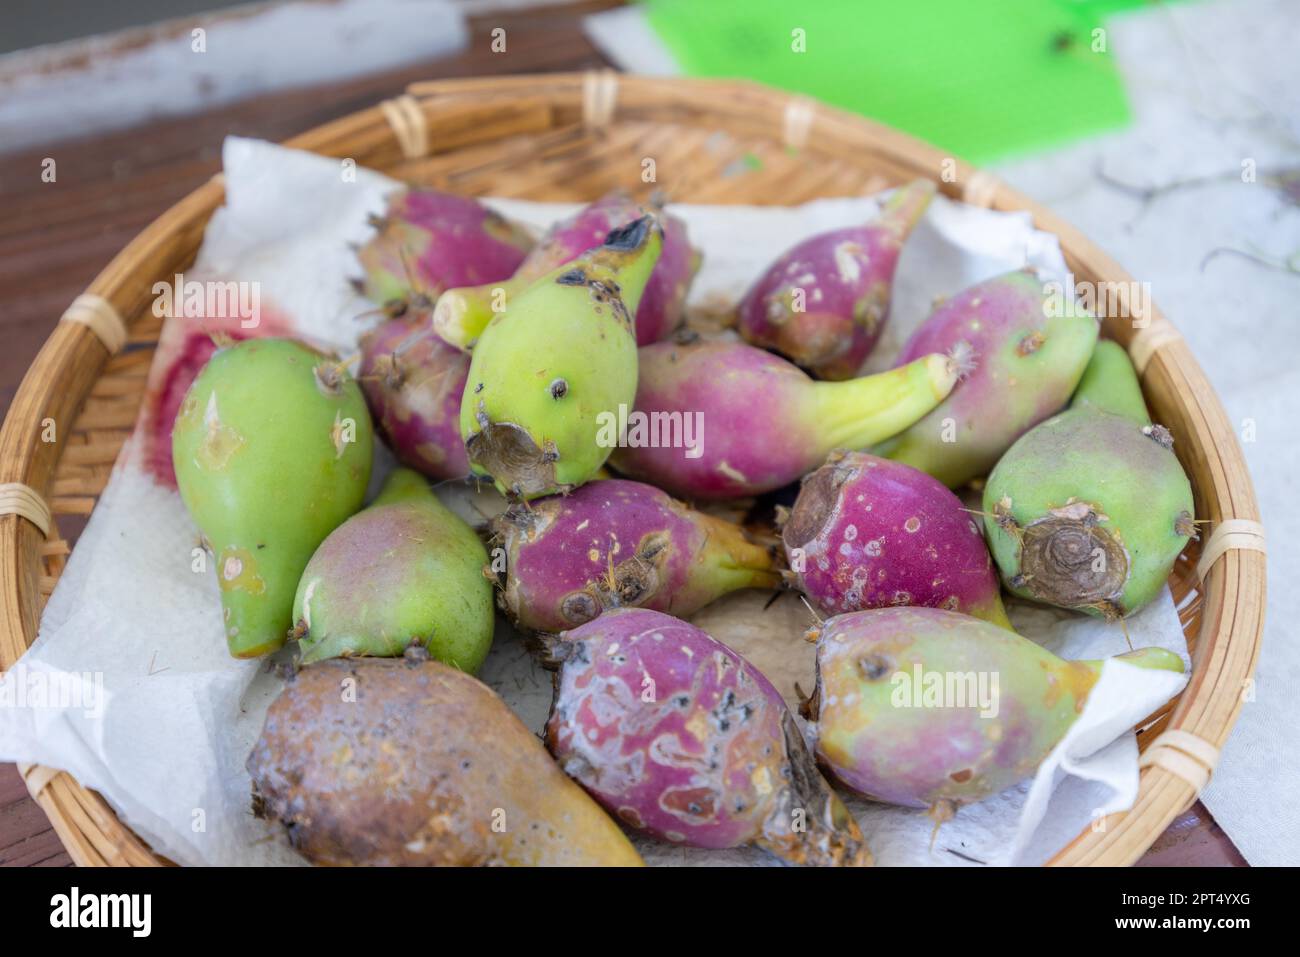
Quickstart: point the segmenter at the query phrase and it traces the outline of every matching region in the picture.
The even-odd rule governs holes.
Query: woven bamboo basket
[[[598,72],[415,83],[404,96],[309,131],[286,144],[382,170],[396,178],[468,194],[584,202],[618,186],[643,196],[658,188],[675,201],[702,203],[795,204],[816,198],[872,193],[917,177],[933,178],[948,196],[999,210],[1028,210],[1038,227],[1056,234],[1075,279],[1126,285],[1132,278],[1074,228],[989,176],[903,134],[811,101],[745,82],[645,78]],[[92,512],[136,416],[161,326],[150,310],[152,284],[185,269],[194,258],[210,215],[224,200],[219,174],[154,221],[110,263],[60,321],[18,389],[0,437],[0,667],[10,667],[35,639],[42,610],[62,571],[70,548],[58,529],[77,525]],[[1266,568],[1256,501],[1236,435],[1203,372],[1175,328],[1156,312],[1140,330],[1131,319],[1107,318],[1103,333],[1129,348],[1155,419],[1173,430],[1177,453],[1192,482],[1202,535],[1179,560],[1170,580],[1194,663],[1186,691],[1138,728],[1143,763],[1139,796],[1132,810],[1094,823],[1053,858],[1056,865],[1126,865],[1135,862],[1205,785],[1249,688],[1261,639]],[[22,769],[32,794],[79,865],[153,865],[166,863],[121,822],[103,799],[62,771],[32,765]],[[641,183],[642,158],[655,159],[656,183]],[[43,441],[45,422],[60,423],[55,442]]]

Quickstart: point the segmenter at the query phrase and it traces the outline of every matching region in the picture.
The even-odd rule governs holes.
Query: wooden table
[[[22,378],[65,307],[88,285],[99,270],[145,225],[220,169],[220,145],[228,133],[276,141],[400,93],[413,80],[488,74],[579,70],[610,65],[582,34],[578,21],[589,13],[618,5],[617,0],[589,0],[572,6],[499,13],[471,19],[471,46],[457,56],[341,84],[276,94],[186,118],[154,123],[127,131],[0,156],[0,338],[0,416],[6,412]],[[66,866],[72,862],[12,765],[0,765],[0,866]],[[1199,802],[1168,829],[1141,863],[1153,865],[1242,865],[1241,856]],[[490,53],[490,30],[504,26],[511,37],[508,55]],[[42,160],[49,155],[58,161],[56,183],[41,182]]]

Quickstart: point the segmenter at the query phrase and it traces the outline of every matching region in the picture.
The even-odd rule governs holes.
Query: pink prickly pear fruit
[[[799,588],[826,614],[832,615],[872,608],[908,605],[935,607],[968,614],[1010,629],[1001,599],[999,581],[978,523],[947,486],[917,469],[863,452],[833,452],[825,465],[805,478],[797,499],[783,527],[782,536],[791,573]]]
[[[427,314],[439,294],[451,287],[507,279],[521,264],[534,243],[526,231],[473,199],[424,188],[410,188],[390,194],[384,215],[371,218],[377,232],[356,254],[366,276],[355,284],[364,296],[396,313],[409,309]]]
[[[445,343],[428,328],[427,321],[410,314],[386,320],[360,340],[362,358],[358,378],[379,432],[400,460],[405,464],[436,480],[468,476],[470,468],[460,430],[460,408],[470,363],[469,356]]]
[[[508,280],[450,289],[438,299],[434,314],[434,330],[448,342],[462,349],[471,349],[494,314],[535,281],[602,244],[610,232],[633,222],[648,211],[621,192],[612,192],[553,227]],[[663,247],[634,314],[637,343],[643,345],[664,339],[680,325],[684,317],[685,299],[702,257],[691,247],[685,225],[679,218],[658,211],[657,216],[663,231]]]
[[[563,769],[610,812],[635,829],[678,844],[710,848],[759,845],[788,863],[811,865],[868,865],[872,860],[855,821],[819,773],[792,715],[767,679],[732,650],[694,626],[658,611],[615,609],[551,641],[552,656],[560,661],[555,698],[545,732],[547,745]]]
[[[1081,714],[1104,661],[1066,661],[1013,632],[959,613],[930,608],[902,607],[856,611],[829,619],[807,636],[817,644],[817,688],[805,707],[805,716],[815,723],[817,758],[832,776],[859,793],[885,803],[929,808],[937,821],[947,820],[960,805],[982,800],[1031,776]],[[1162,648],[1144,648],[1117,658],[1148,669],[1183,672],[1182,659]]]
[[[758,494],[788,485],[818,466],[834,448],[865,448],[906,428],[940,403],[956,382],[957,368],[944,355],[930,355],[884,373],[841,382],[817,382],[789,361],[737,340],[697,340],[685,343],[667,342],[641,348],[637,398],[627,429],[621,428],[610,463],[622,474],[649,482],[688,499],[717,499]]]
[[[627,480],[607,479],[587,483],[567,496],[550,497],[524,506],[517,505],[492,520],[493,539],[505,549],[505,573],[499,602],[517,627],[553,633],[576,627],[613,608],[637,606],[685,617],[728,592],[746,588],[776,588],[782,583],[770,550],[748,541],[739,525],[693,510],[652,486]]]
[[[958,359],[966,371],[947,399],[919,421],[873,451],[925,471],[953,489],[987,473],[1018,437],[1063,407],[1079,382],[1097,340],[1098,322],[1070,302],[1060,303],[1031,271],[1015,271],[978,284],[941,303],[905,344],[897,362],[901,365],[927,353],[944,352]]]
[[[864,225],[825,232],[800,242],[777,259],[741,299],[737,315],[739,332],[748,342],[777,351],[819,379],[844,380],[856,375],[878,340],[888,316],[893,277],[902,245],[925,211],[935,192],[934,182],[919,179],[895,191],[876,219]]]
[[[1121,346],[1102,341],[1070,408],[1035,427],[1012,446],[991,473],[984,490],[985,525],[992,554],[1010,591],[1023,597],[1112,619],[1126,617],[1149,604],[1164,586],[1179,555],[1196,532],[1192,488],[1173,450],[1173,435],[1162,426],[1149,424],[1136,373]]]
[[[339,526],[321,543],[304,570],[294,598],[294,631],[304,664],[335,657],[365,656],[396,657],[414,642],[424,646],[434,658],[473,675],[490,650],[494,626],[492,586],[483,573],[489,557],[475,532],[436,498],[423,477],[411,470],[394,469],[374,502]]]

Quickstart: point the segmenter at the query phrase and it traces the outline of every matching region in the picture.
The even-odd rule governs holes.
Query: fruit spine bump
[[[550,641],[550,652],[559,665],[554,705],[546,727],[546,743],[562,768],[626,825],[674,843],[712,849],[757,844],[788,863],[825,866],[868,865],[872,859],[855,821],[819,773],[792,715],[766,678],[728,647],[687,622],[645,608],[615,609]]]
[[[361,506],[371,470],[373,442],[371,421],[358,385],[335,360],[290,339],[249,339],[215,353],[193,382],[180,406],[173,432],[173,455],[178,489],[213,556],[222,598],[224,629],[232,656],[257,657],[283,645],[290,627],[294,593],[301,573],[322,539]]]
[[[482,574],[489,557],[474,531],[437,499],[422,476],[401,467],[390,474],[376,500],[330,533],[314,553],[303,573],[295,595],[293,617],[303,665],[335,656],[399,656],[413,643],[423,646],[436,659],[473,675],[479,669],[491,646],[494,626],[492,586]]]
[[[832,454],[824,465],[804,479],[797,499],[782,527],[782,537],[793,581],[823,613],[831,615],[871,608],[904,605],[939,607],[968,614],[1010,629],[1001,599],[1000,584],[979,524],[944,484],[915,468],[865,453],[840,450]]]
[[[1173,436],[1162,426],[1149,424],[1136,373],[1120,346],[1102,341],[1070,409],[1041,423],[1017,441],[998,463],[985,485],[983,505],[988,542],[1006,587],[1019,596],[1111,619],[1126,617],[1151,603],[1164,585],[1179,554],[1195,534],[1194,501],[1190,482],[1173,452]]]
[[[311,862],[322,865],[439,866],[642,866],[642,860],[618,826],[554,764],[541,743],[492,690],[471,676],[430,659],[421,647],[412,647],[400,658],[329,659],[298,670],[269,708],[262,732],[247,761],[255,816],[282,822],[292,846]]]
[[[442,341],[427,327],[427,320],[411,313],[385,321],[362,337],[359,381],[378,430],[401,462],[434,479],[461,478],[469,474],[469,464],[459,426],[460,406],[469,367],[469,356]]]
[[[388,195],[384,214],[370,219],[377,233],[356,252],[365,276],[353,282],[358,292],[395,314],[415,312],[428,316],[435,300],[447,287],[505,279],[520,266],[532,245],[532,238],[519,227],[472,198],[424,188],[407,188]]]
[[[805,239],[782,254],[747,291],[737,309],[738,330],[750,343],[777,351],[819,379],[840,380],[856,376],[878,340],[888,316],[894,273],[902,245],[927,208],[936,190],[931,180],[916,180],[894,191],[875,219],[861,226],[833,230]]]
[[[662,246],[661,229],[650,215],[611,232],[604,244],[536,281],[493,318],[474,349],[460,416],[461,432],[474,474],[491,477],[502,494],[525,499],[573,489],[594,476],[612,451],[599,440],[601,419],[633,404],[639,363],[631,320]]]
[[[601,245],[610,232],[634,222],[649,211],[618,190],[608,194],[552,227],[509,279],[447,290],[438,298],[433,313],[433,327],[439,336],[459,349],[471,350],[494,315],[536,280]],[[702,260],[699,253],[691,247],[684,222],[656,208],[652,210],[663,229],[663,247],[638,305],[631,310],[638,344],[646,344],[664,339],[684,320],[686,295]]]
[[[808,637],[817,643],[817,685],[804,713],[815,725],[819,763],[836,779],[861,794],[886,803],[929,809],[938,823],[947,819],[963,804],[978,802],[1031,776],[1079,717],[1105,663],[1101,661],[1066,661],[1013,632],[969,616],[933,608],[901,607],[860,611],[830,618]],[[1118,660],[1146,669],[1183,672],[1183,661],[1175,653],[1153,646],[1118,656]]]
[[[953,388],[960,369],[944,355],[929,355],[887,372],[840,382],[818,382],[787,360],[741,341],[695,339],[691,341],[660,343],[640,349],[640,380],[633,414],[652,424],[675,421],[701,424],[694,448],[674,447],[673,443],[619,443],[610,462],[618,471],[689,499],[713,499],[761,494],[791,483],[818,466],[836,448],[864,448],[903,430],[937,406]]]
[[[941,303],[907,341],[898,359],[899,365],[927,353],[942,352],[959,358],[966,372],[943,403],[910,427],[872,451],[920,469],[954,488],[987,474],[1002,454],[1021,435],[1065,405],[1083,373],[1097,339],[1098,322],[1070,301],[1057,311],[1058,298],[1049,296],[1047,286],[1028,270],[1017,270],[974,285]]]
[[[578,626],[612,608],[637,606],[685,617],[728,592],[744,588],[777,588],[782,581],[770,550],[747,540],[740,526],[689,508],[655,487],[618,478],[591,481],[568,495],[551,497],[525,505],[515,505],[491,521],[493,539],[505,549],[506,565],[498,602],[518,628],[553,633]]]

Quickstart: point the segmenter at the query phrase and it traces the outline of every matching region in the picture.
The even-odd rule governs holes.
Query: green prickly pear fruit
[[[397,657],[413,642],[423,645],[434,658],[473,675],[490,649],[494,625],[492,585],[483,573],[489,557],[474,531],[437,499],[422,476],[409,469],[395,469],[374,502],[336,528],[317,549],[303,573],[294,601],[294,632],[305,664],[333,657],[363,656]]]
[[[1077,720],[1102,671],[1104,661],[1067,661],[1005,628],[955,612],[923,607],[894,607],[853,612],[828,619],[807,636],[817,642],[817,684],[804,713],[815,725],[818,761],[845,785],[879,801],[913,807],[929,807],[937,822],[948,818],[961,805],[979,801],[1030,777]],[[1182,658],[1167,649],[1150,646],[1116,658],[1144,669],[1183,672]]]
[[[1143,426],[1150,425],[1149,415],[1133,365],[1123,347],[1113,340],[1102,339],[1097,342],[1088,364],[1071,400],[1071,408],[1089,407],[1099,411],[1123,416]]]
[[[298,578],[322,539],[362,505],[371,470],[373,446],[372,426],[361,391],[337,360],[290,339],[250,339],[215,353],[192,384],[181,405],[173,431],[173,457],[179,493],[215,557],[229,650],[237,658],[255,657],[279,648],[287,639]]]
[[[502,494],[524,499],[571,490],[594,476],[612,450],[597,440],[602,416],[617,415],[621,406],[631,408],[636,395],[638,360],[633,318],[662,245],[661,229],[652,217],[646,216],[609,233],[604,244],[535,281],[490,322],[475,346],[461,409],[461,430],[473,472],[492,477]]]
[[[984,489],[983,509],[990,548],[1006,586],[1019,596],[1112,619],[1127,616],[1147,605],[1163,587],[1180,552],[1195,534],[1193,495],[1189,481],[1172,450],[1173,436],[1164,426],[1148,424],[1134,367],[1118,345],[1103,342],[1068,410],[1040,424],[1016,442],[993,470]]]

